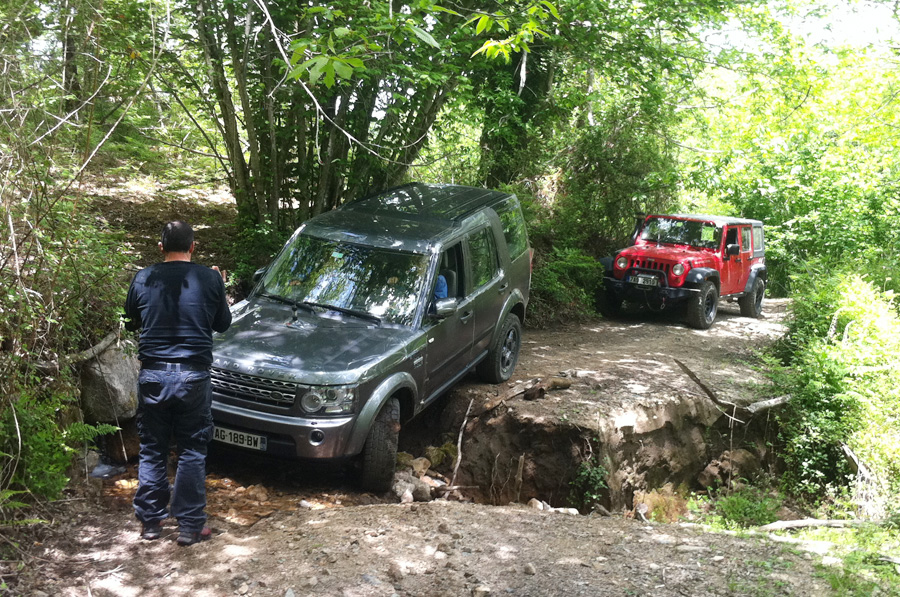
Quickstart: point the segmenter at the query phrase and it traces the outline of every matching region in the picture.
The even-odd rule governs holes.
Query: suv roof
[[[737,224],[750,224],[762,226],[762,222],[758,220],[732,217],[700,214],[672,214],[668,215],[660,214],[652,214],[651,217],[671,217],[683,219],[701,220],[711,222],[719,226]]]
[[[344,242],[352,242],[381,247],[421,253],[428,253],[434,246],[458,231],[461,223],[481,209],[513,196],[502,192],[457,185],[409,183],[348,203],[340,208],[321,215],[302,226],[304,233]]]

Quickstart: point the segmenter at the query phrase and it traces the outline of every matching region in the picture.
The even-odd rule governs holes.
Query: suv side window
[[[751,241],[751,227],[741,227],[741,248],[742,252],[746,252],[750,251],[751,247],[750,243]]]
[[[500,219],[511,260],[513,261],[526,251],[527,245],[527,239],[524,219],[518,202],[514,196],[495,206],[494,208]]]
[[[485,227],[471,234],[468,241],[471,258],[472,288],[474,290],[488,283],[495,275],[499,267],[495,242],[491,228]]]
[[[753,238],[753,248],[754,252],[761,252],[763,249],[763,231],[762,227],[758,226],[754,226],[752,234]]]

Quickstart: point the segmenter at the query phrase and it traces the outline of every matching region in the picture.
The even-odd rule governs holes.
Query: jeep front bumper
[[[604,279],[604,285],[607,292],[612,292],[617,299],[624,300],[640,300],[651,299],[675,302],[686,300],[697,293],[699,289],[686,287],[670,287],[664,282],[655,286],[643,285],[620,279],[607,275]]]

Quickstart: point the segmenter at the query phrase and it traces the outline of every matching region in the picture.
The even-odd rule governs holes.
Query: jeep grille
[[[633,267],[654,270],[660,271],[668,275],[670,271],[670,264],[656,261],[651,261],[644,259],[631,259],[628,267]]]
[[[254,376],[213,367],[211,371],[211,378],[213,389],[218,393],[228,397],[265,404],[286,407],[292,406],[295,400],[298,384]]]

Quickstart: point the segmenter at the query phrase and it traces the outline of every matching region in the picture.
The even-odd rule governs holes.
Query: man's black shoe
[[[204,527],[201,531],[193,532],[185,531],[181,531],[177,539],[178,546],[187,546],[211,539],[212,532],[209,527]]]
[[[155,540],[161,537],[162,528],[159,521],[152,521],[150,522],[142,522],[142,529],[140,537],[145,540]]]

